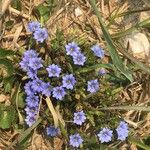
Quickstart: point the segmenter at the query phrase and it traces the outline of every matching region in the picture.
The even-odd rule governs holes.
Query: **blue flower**
[[[66,93],[63,87],[62,86],[58,86],[54,88],[53,89],[53,97],[59,100],[62,100]]]
[[[113,134],[112,135],[113,131],[108,128],[103,128],[99,133],[98,135],[99,139],[101,142],[102,143],[106,142],[110,142],[112,138]]]
[[[29,67],[33,70],[37,70],[41,68],[42,67],[43,67],[41,58],[35,57],[36,58],[31,58],[29,62]]]
[[[34,107],[36,106],[32,107],[26,106],[25,111],[26,111],[26,115],[29,116],[36,116],[38,112],[38,106]]]
[[[19,63],[22,70],[24,71],[28,71],[30,69],[29,64],[29,59],[23,58],[21,62]]]
[[[63,88],[64,87],[67,89],[73,89],[74,84],[75,86],[76,81],[73,75],[74,74],[71,74],[63,76],[63,82],[62,80],[63,84]]]
[[[23,55],[24,58],[28,60],[32,58],[38,57],[39,54],[34,50],[32,49],[28,49],[30,50],[25,51]]]
[[[129,130],[128,132],[128,124],[125,122],[123,121],[122,120],[116,130],[118,135],[118,139],[122,141],[123,141],[127,138]]]
[[[76,55],[80,50],[80,47],[74,42],[70,43],[69,43],[65,46],[67,54],[66,52],[66,54],[72,56]]]
[[[33,70],[32,68],[29,68],[27,72],[28,78],[34,79],[38,78],[37,75],[37,70]]]
[[[34,32],[40,28],[40,23],[36,21],[31,21],[33,22],[29,22],[27,28],[29,32]]]
[[[73,57],[74,64],[83,66],[86,60],[86,57],[80,52],[75,55]]]
[[[48,97],[51,96],[52,89],[52,85],[51,87],[50,83],[44,83],[43,85],[43,89],[42,94]]]
[[[26,94],[29,95],[33,95],[35,92],[33,88],[32,89],[32,84],[34,84],[30,81],[26,83],[24,87],[25,91]]]
[[[92,93],[97,92],[99,89],[99,84],[97,79],[89,81],[88,82],[88,86],[87,91],[91,92]]]
[[[71,146],[78,148],[83,142],[83,140],[79,134],[73,134],[75,135],[70,135],[69,139],[70,138],[69,144],[70,143]]]
[[[60,131],[60,129],[53,126],[50,126],[46,128],[47,135],[53,137],[57,136]]]
[[[54,64],[51,65],[47,68],[46,69],[48,72],[49,77],[59,77],[59,76],[61,72],[61,68]]]
[[[41,28],[43,29],[40,28],[34,32],[34,39],[37,41],[42,43],[44,40],[48,38],[48,32],[46,28]]]
[[[74,121],[73,122],[78,125],[82,125],[85,121],[86,120],[85,113],[82,111],[74,113]]]
[[[97,45],[92,46],[91,49],[97,57],[102,58],[100,59],[104,58],[104,54],[105,54],[103,49],[96,44]]]
[[[100,73],[98,74],[102,76],[106,74],[106,70],[103,68],[101,68],[98,73]]]
[[[43,86],[44,82],[41,80],[37,78],[38,79],[33,80],[32,83],[32,89],[37,92],[40,93],[42,90],[43,92]]]
[[[25,99],[27,106],[32,107],[37,107],[39,104],[39,97],[34,95],[30,95],[29,97],[28,95],[26,99]]]
[[[34,124],[36,120],[36,116],[34,115],[29,115],[31,116],[26,116],[26,119],[25,120],[28,126],[30,127]]]

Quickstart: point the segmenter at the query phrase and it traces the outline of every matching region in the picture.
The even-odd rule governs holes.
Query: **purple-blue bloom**
[[[33,22],[29,22],[27,28],[29,32],[34,32],[40,28],[40,23],[36,21],[31,21]]]
[[[54,88],[53,89],[53,97],[59,100],[62,100],[66,93],[63,87],[62,86],[58,86]]]
[[[25,58],[24,57],[20,63],[19,63],[22,70],[24,71],[28,71],[30,69],[29,64],[29,60]]]
[[[31,67],[30,70],[29,68],[27,72],[28,78],[34,79],[38,78],[37,75],[37,70],[33,70]]]
[[[83,111],[79,111],[79,112],[74,113],[74,121],[73,122],[78,125],[82,125],[85,121],[86,120],[85,113]]]
[[[43,85],[43,89],[42,94],[48,97],[51,96],[52,89],[52,85],[51,87],[50,83],[44,83]]]
[[[53,137],[57,136],[60,131],[60,129],[53,126],[50,126],[46,128],[47,135]]]
[[[30,127],[34,124],[36,120],[36,116],[34,115],[29,115],[31,116],[26,116],[26,119],[25,120],[28,126]]]
[[[46,69],[48,72],[49,77],[59,77],[59,76],[61,72],[61,68],[58,66],[54,64],[51,65],[47,67],[49,68],[46,68]]]
[[[70,143],[71,146],[78,148],[83,142],[83,140],[79,134],[73,134],[75,135],[70,135],[69,139],[70,138],[69,144]]]
[[[38,53],[34,50],[32,49],[28,49],[30,50],[25,51],[23,55],[24,58],[28,60],[32,58],[38,57]]]
[[[37,78],[38,79],[33,80],[32,83],[32,89],[37,92],[39,93],[43,91],[43,86],[44,82],[41,80]]]
[[[86,57],[84,56],[85,55],[80,52],[77,53],[77,54],[73,56],[73,58],[74,64],[83,66],[86,60]]]
[[[103,128],[99,133],[98,135],[99,139],[101,142],[102,143],[106,142],[110,142],[112,138],[113,134],[112,135],[113,131],[108,128]]]
[[[38,57],[34,57],[36,58],[31,58],[29,62],[29,67],[33,69],[31,70],[37,70],[41,68],[42,67],[43,67],[42,63],[42,59]]]
[[[127,138],[129,130],[128,132],[128,124],[125,122],[123,121],[122,120],[116,130],[118,135],[118,139],[122,141],[123,141]]]
[[[74,78],[73,74],[71,74],[63,76],[63,82],[62,80],[63,84],[63,88],[64,87],[67,89],[73,89],[74,86],[76,82],[75,77]]]
[[[92,46],[91,49],[97,57],[103,58],[105,53],[104,54],[104,50],[96,44],[97,45]]]
[[[40,28],[34,32],[34,39],[37,41],[42,43],[44,40],[48,38],[48,32],[46,28]]]
[[[99,83],[97,79],[89,81],[88,82],[88,86],[87,91],[91,92],[92,93],[97,92],[99,89]]]
[[[38,112],[38,106],[34,107],[32,107],[26,106],[25,111],[26,111],[26,115],[29,116],[36,116]]]
[[[102,76],[106,74],[106,70],[103,68],[102,67],[99,71],[99,75],[101,75]]]
[[[33,88],[32,87],[33,83],[34,82],[30,81],[26,83],[24,87],[25,91],[25,92],[27,95],[31,95],[35,94],[35,92]]]
[[[31,96],[27,96],[25,100],[27,105],[27,106],[32,107],[37,107],[39,104],[39,97],[34,95],[29,95]]]
[[[72,56],[76,55],[80,50],[80,47],[74,42],[70,43],[69,43],[65,46],[67,54],[66,52],[66,54]]]

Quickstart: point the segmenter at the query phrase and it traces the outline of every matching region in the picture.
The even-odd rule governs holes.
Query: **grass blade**
[[[101,108],[98,110],[124,110],[128,111],[129,110],[142,111],[146,111],[150,112],[150,106],[138,106],[134,105],[136,106],[119,106],[111,107]]]
[[[132,76],[129,72],[129,71],[126,70],[120,57],[118,54],[118,53],[114,45],[110,35],[106,27],[104,26],[106,26],[103,21],[102,18],[102,17],[99,12],[96,6],[95,0],[90,0],[90,3],[93,9],[94,10],[97,17],[99,21],[103,34],[104,37],[107,43],[108,49],[110,53],[112,60],[114,64],[119,71],[121,71],[121,72],[126,78],[130,80],[131,83],[133,81],[133,77]]]
[[[129,139],[130,142],[136,145],[144,150],[150,150],[150,146],[146,145],[138,140],[133,139]]]

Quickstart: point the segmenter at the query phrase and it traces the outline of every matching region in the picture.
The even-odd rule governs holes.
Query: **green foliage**
[[[110,35],[107,28],[106,27],[98,10],[96,6],[96,5],[95,1],[91,0],[90,1],[91,5],[93,8],[98,18],[103,34],[104,37],[107,43],[108,49],[110,53],[110,55],[112,59],[113,63],[122,74],[126,76],[126,78],[130,80],[132,83],[133,79],[132,74],[124,68],[126,67],[124,66],[122,61],[114,45]]]
[[[7,50],[2,48],[0,48],[0,60],[2,58],[6,58],[8,56],[12,56],[17,54],[15,52],[11,50]]]
[[[22,5],[20,0],[13,0],[12,7],[20,11],[22,10]]]
[[[6,70],[7,74],[7,76],[11,76],[13,74],[14,70],[13,66],[12,61],[11,61],[7,59],[0,59],[0,66],[3,66],[1,68],[5,70]]]
[[[43,18],[44,22],[46,22],[49,18],[50,13],[50,9],[46,6],[45,7],[42,3],[41,5],[37,6],[37,9],[41,17]]]
[[[10,128],[13,123],[15,119],[16,113],[15,108],[12,106],[4,106],[2,103],[0,106],[0,128],[5,129],[6,129]]]

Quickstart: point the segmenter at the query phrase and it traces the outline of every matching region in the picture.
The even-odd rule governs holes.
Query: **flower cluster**
[[[123,121],[122,120],[116,130],[117,131],[118,139],[122,141],[123,141],[127,138],[128,134],[128,124],[125,122]],[[99,133],[97,136],[98,136],[100,141],[102,142],[100,143],[109,142],[112,140],[113,135],[113,131],[108,128],[103,128]]]
[[[36,21],[31,21],[33,22],[28,23],[28,31],[33,33],[33,37],[37,42],[41,42],[41,43],[46,39],[48,38],[48,32],[46,28],[41,28],[41,24],[40,23]]]
[[[22,70],[26,72],[30,80],[26,83],[24,87],[26,94],[26,100],[25,98],[26,106],[25,110],[26,114],[26,120],[27,125],[31,126],[35,123],[39,109],[40,94],[41,94],[47,97],[52,97],[57,100],[63,100],[65,96],[69,90],[73,90],[78,80],[76,78],[73,73],[69,74],[70,73],[63,74],[62,68],[57,64],[52,63],[48,66],[43,66],[43,62],[41,57],[39,55],[35,50],[31,49],[26,51],[23,55],[22,61],[20,63]],[[72,56],[74,64],[80,66],[84,66],[86,60],[86,56],[82,53],[80,48],[74,41],[65,45],[66,55]],[[39,42],[43,42],[48,37],[48,33],[46,29],[41,27],[41,24],[38,22],[30,22],[28,25],[28,31],[33,33],[33,38]],[[108,142],[112,141],[113,135],[113,130],[109,129],[110,128],[104,127],[97,135],[101,143]],[[124,141],[128,135],[128,125],[122,120],[116,130],[118,136],[118,140]],[[83,110],[74,112],[73,117],[73,123],[79,127],[85,123],[86,119],[86,115]],[[83,140],[79,133],[76,133],[69,136],[69,144],[77,149],[83,142]],[[94,93],[99,91],[100,87],[99,79],[93,79],[88,81],[87,82],[87,92]],[[105,53],[103,49],[97,45],[92,46],[91,49],[95,56],[99,57],[100,59],[104,58]],[[53,126],[49,126],[45,129],[48,136],[53,137],[59,135],[60,129]],[[38,76],[39,69],[46,69],[48,76],[43,79]],[[103,67],[98,71],[98,75],[102,76],[107,73]],[[57,77],[59,80],[58,85],[52,82],[57,81]],[[45,82],[48,80],[51,82]],[[59,81],[62,80],[62,82]]]
[[[43,67],[42,63],[42,59],[39,57],[38,56],[38,55],[35,50],[31,49],[32,50],[28,50],[25,52],[24,53],[22,60],[20,63],[20,65],[23,71],[27,72],[28,77],[32,79],[38,78],[37,77],[37,70],[41,68],[42,67]]]
[[[75,42],[71,42],[73,43],[69,43],[65,46],[66,50],[67,53],[65,54],[72,56],[73,58],[73,60],[74,64],[78,65],[83,66],[86,60],[86,56],[85,58],[84,54],[81,53],[80,48]]]

